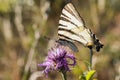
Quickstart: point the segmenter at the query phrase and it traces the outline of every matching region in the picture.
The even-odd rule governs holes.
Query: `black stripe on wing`
[[[77,27],[78,27],[77,24],[76,24],[69,20],[64,17],[60,17],[60,20],[62,20],[70,23],[76,26]],[[69,26],[68,25],[68,27],[69,27]]]
[[[59,22],[59,26],[68,27],[67,25],[61,24]]]
[[[65,31],[71,33],[72,34],[76,34],[74,35],[80,36],[74,32],[73,31],[62,28],[58,28],[59,32],[61,29],[61,31]]]
[[[77,41],[75,42],[81,43],[81,42],[74,39],[69,38],[69,37],[62,34],[60,34],[58,33],[59,38],[62,37],[64,37],[64,39],[72,41]],[[83,37],[84,36],[78,36],[80,37],[86,41]],[[74,33],[70,31],[68,31],[71,33]]]
[[[64,8],[68,12],[72,15],[79,21],[83,24],[84,27],[87,27],[85,26],[85,23],[82,17],[80,16],[80,14],[78,13],[77,9],[74,7],[74,5],[70,3],[68,3]],[[71,8],[68,7],[69,4]],[[71,9],[73,9],[71,10]],[[74,10],[72,11],[72,10]],[[74,11],[74,13],[73,12]],[[63,13],[62,14],[63,14]],[[75,13],[75,14],[74,14]]]
[[[68,6],[64,6],[66,7],[64,9],[72,15],[77,19],[78,19],[75,15],[69,8]]]
[[[74,40],[64,35],[60,34],[58,34],[59,36],[64,37],[64,40],[68,41],[68,40],[72,41],[70,40],[75,41],[79,43],[82,43],[76,40]]]
[[[60,31],[65,31],[75,35],[78,36],[86,41],[83,36],[80,35],[71,30],[69,30],[62,28],[58,28],[58,31],[62,30]]]
[[[70,19],[66,14],[62,13],[61,15],[65,16],[65,17]]]

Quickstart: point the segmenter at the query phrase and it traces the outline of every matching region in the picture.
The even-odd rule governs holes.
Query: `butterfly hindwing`
[[[74,52],[78,52],[78,49],[75,44],[69,41],[63,39],[59,39],[57,42],[62,45],[67,46],[73,50]]]

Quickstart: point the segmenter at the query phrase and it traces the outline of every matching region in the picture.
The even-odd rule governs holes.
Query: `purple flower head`
[[[70,66],[75,66],[76,62],[76,60],[73,54],[69,53],[71,52],[66,49],[65,48],[65,47],[58,45],[60,46],[56,46],[56,47],[51,49],[48,53],[48,57],[47,55],[45,62],[41,64],[38,64],[38,66],[42,66],[45,67],[44,73],[47,74],[49,74],[47,73],[53,70],[61,71],[62,70],[66,71],[70,71],[69,65]],[[67,60],[70,60],[74,63],[71,63]]]

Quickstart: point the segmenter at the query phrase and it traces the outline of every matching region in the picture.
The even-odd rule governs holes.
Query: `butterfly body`
[[[58,29],[58,34],[59,38],[58,42],[62,43],[60,44],[65,44],[61,42],[64,42],[69,43],[70,41],[71,45],[72,43],[74,44],[74,42],[76,42],[80,43],[89,48],[93,48],[94,46],[96,47],[96,51],[99,51],[103,46],[96,37],[95,34],[92,33],[91,30],[86,27],[84,22],[82,18],[78,13],[77,11],[71,3],[67,3],[69,4],[66,4],[62,11],[62,13],[60,17]],[[73,45],[71,46],[75,46]]]

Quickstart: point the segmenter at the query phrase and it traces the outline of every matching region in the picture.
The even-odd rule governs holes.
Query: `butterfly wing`
[[[78,50],[77,46],[73,43],[64,39],[60,39],[56,41],[61,45],[67,46],[73,50],[74,52],[78,52]]]
[[[83,20],[82,19],[79,15],[77,11],[75,10],[74,6],[70,3],[69,3],[63,8],[62,13],[60,17],[59,24],[58,28],[63,28],[64,29],[71,30],[76,28],[80,28],[78,29],[82,31],[83,29],[84,31],[85,26],[83,25],[85,25]]]
[[[100,42],[93,34],[90,29],[89,29],[86,27],[85,26],[84,20],[82,18],[78,13],[77,11],[71,3],[67,3],[69,4],[66,4],[62,11],[62,13],[60,17],[58,29],[59,42],[62,42],[64,44],[66,43],[64,42],[71,43],[74,48],[76,48],[76,46],[71,42],[75,42],[73,41],[81,43],[85,46],[89,47],[89,48],[94,46],[96,47],[96,51],[99,51],[102,46],[103,46]]]
[[[97,52],[99,52],[101,48],[103,48],[104,45],[101,43],[94,33],[92,33],[93,39],[94,44]]]
[[[82,18],[78,13],[77,11],[71,3],[69,3],[63,8],[62,13],[60,17],[58,29],[58,34],[60,39],[64,39],[72,42],[75,41],[81,43],[85,46],[87,46],[88,43],[92,43],[92,38],[90,34],[91,34],[90,30],[86,28],[84,22]]]

